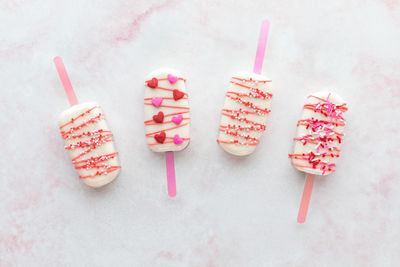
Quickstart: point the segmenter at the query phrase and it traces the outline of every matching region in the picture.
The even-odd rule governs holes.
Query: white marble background
[[[277,1],[181,1],[177,0],[155,1],[116,0],[112,1],[78,0],[2,0],[0,4],[0,132],[1,147],[0,168],[0,266],[284,266],[400,266],[400,166],[399,162],[400,82],[400,4],[399,0]],[[100,190],[91,189],[80,182],[63,145],[57,126],[57,116],[69,106],[52,61],[57,54],[63,58],[80,102],[96,100],[103,106],[114,134],[123,167],[121,175],[115,182]],[[312,92],[330,88],[347,100],[349,105],[347,134],[336,173],[316,180],[307,221],[304,225],[297,224],[296,219],[305,176],[293,168],[287,156],[292,149],[292,139],[305,97]],[[252,70],[260,23],[265,17],[271,20],[271,29],[263,71],[273,80],[275,93],[267,131],[255,153],[247,158],[235,158],[225,153],[215,142],[226,87],[233,72]],[[176,154],[178,196],[174,199],[168,198],[166,192],[165,164],[163,155],[152,153],[145,145],[143,119],[143,80],[147,73],[164,65],[185,72],[192,109],[192,140],[188,149]]]

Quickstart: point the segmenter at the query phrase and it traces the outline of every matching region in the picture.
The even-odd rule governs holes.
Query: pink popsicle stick
[[[269,26],[270,24],[268,20],[264,20],[262,23],[259,38],[258,43],[255,60],[253,72],[257,74],[261,74],[262,67],[264,59],[265,51],[268,38],[269,30]]]
[[[54,58],[54,62],[61,81],[68,99],[71,106],[78,104],[78,101],[69,78],[62,60],[61,57],[58,56]]]
[[[174,158],[174,152],[172,151],[167,151],[166,153],[165,151],[166,165],[167,175],[167,179],[168,195],[171,197],[175,197],[176,195],[176,184],[175,177]]]
[[[304,223],[306,219],[308,209],[312,191],[314,182],[315,176],[314,174],[307,174],[302,197],[299,210],[297,221],[299,223]]]

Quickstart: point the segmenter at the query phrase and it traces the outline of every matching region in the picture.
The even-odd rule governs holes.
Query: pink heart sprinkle
[[[183,139],[181,138],[180,137],[177,133],[175,136],[174,134],[174,143],[178,145],[182,143],[183,143]]]
[[[159,107],[161,104],[163,100],[163,98],[161,97],[153,97],[152,99],[152,103],[155,107]]]
[[[183,116],[181,115],[176,116],[172,117],[172,122],[173,122],[178,125],[182,122],[183,118]]]
[[[174,84],[178,79],[178,77],[171,74],[167,74],[169,75],[166,77],[168,77],[168,81],[172,84]]]

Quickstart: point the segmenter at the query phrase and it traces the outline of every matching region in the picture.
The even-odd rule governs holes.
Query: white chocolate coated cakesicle
[[[267,115],[270,111],[271,100],[272,96],[271,80],[264,76],[258,74],[247,72],[239,72],[231,78],[229,89],[226,94],[226,98],[222,114],[219,132],[219,137],[217,140],[222,148],[228,153],[239,156],[243,156],[251,154],[259,143],[262,133],[266,128],[266,119]]]
[[[189,144],[190,136],[190,110],[188,100],[188,96],[185,84],[186,80],[179,71],[167,68],[161,68],[149,74],[146,80],[145,87],[144,109],[145,129],[147,144],[152,151],[157,152],[178,151],[183,150]]]
[[[62,113],[59,118],[59,124],[62,137],[65,142],[65,147],[68,151],[73,163],[79,174],[80,178],[88,185],[95,188],[103,186],[114,180],[118,175],[120,171],[120,166],[118,158],[118,153],[115,149],[111,132],[108,126],[101,108],[97,103],[81,103],[73,106]]]
[[[341,97],[331,92],[318,92],[309,96],[300,120],[298,121],[294,147],[294,153],[288,155],[292,160],[292,164],[299,170],[310,174],[323,175],[327,175],[335,171],[337,159],[340,153],[340,148],[344,134],[343,132],[346,122],[343,115],[347,110],[347,105]]]

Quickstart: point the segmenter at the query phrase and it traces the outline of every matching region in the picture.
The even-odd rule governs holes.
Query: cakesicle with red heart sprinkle
[[[145,82],[144,113],[145,134],[148,147],[155,152],[165,152],[167,176],[167,182],[168,194],[171,198],[176,196],[175,168],[174,165],[174,152],[182,150],[189,144],[190,138],[190,110],[188,102],[188,96],[185,85],[186,80],[180,72],[176,70],[167,68],[161,68],[149,74]]]
[[[292,165],[299,170],[307,173],[319,175],[327,175],[334,171],[336,167],[336,163],[340,153],[340,148],[344,134],[343,132],[346,122],[343,115],[347,110],[347,106],[344,100],[336,94],[329,92],[318,92],[309,96],[307,102],[304,106],[303,112],[301,118],[297,124],[297,130],[294,147],[294,153],[288,155],[292,160]]]
[[[249,155],[254,151],[260,140],[262,132],[266,130],[266,118],[270,111],[271,100],[272,96],[271,80],[262,75],[248,72],[240,72],[233,76],[230,81],[230,85],[226,95],[225,103],[222,112],[221,121],[219,129],[219,137],[217,140],[222,148],[228,153],[239,156]]]
[[[144,113],[145,119],[145,128],[147,144],[151,150],[157,152],[178,151],[182,150],[189,144],[190,136],[190,110],[188,102],[188,95],[186,91],[185,79],[180,72],[172,69],[164,68],[155,71],[149,74],[145,83]]]

